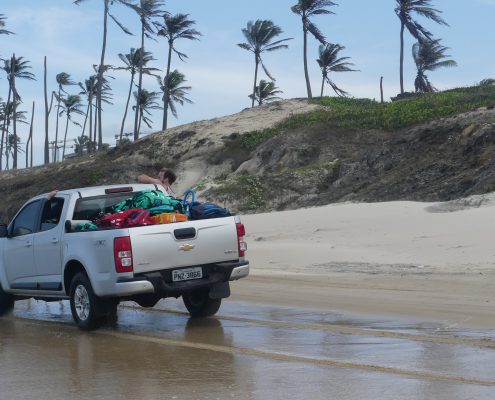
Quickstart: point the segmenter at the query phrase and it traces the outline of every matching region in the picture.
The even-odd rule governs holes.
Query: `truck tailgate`
[[[219,218],[139,227],[128,229],[132,245],[134,272],[138,273],[213,263],[234,260],[238,259],[238,245],[236,225],[234,217]]]

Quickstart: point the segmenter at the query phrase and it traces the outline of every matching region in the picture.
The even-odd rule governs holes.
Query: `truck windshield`
[[[81,198],[77,200],[72,220],[84,220],[95,221],[104,214],[112,213],[112,207],[117,204],[135,195],[137,192],[127,192],[123,193],[107,194],[105,195]]]

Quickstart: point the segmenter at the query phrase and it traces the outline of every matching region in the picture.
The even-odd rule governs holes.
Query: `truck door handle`
[[[26,241],[25,243],[25,247],[31,247],[32,246],[32,242],[30,241]]]
[[[58,239],[54,238],[51,240],[52,245],[53,244],[57,244],[59,241]]]

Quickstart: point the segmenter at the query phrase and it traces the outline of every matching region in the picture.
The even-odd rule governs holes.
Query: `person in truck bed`
[[[161,185],[164,189],[166,194],[173,197],[177,197],[176,196],[171,186],[176,180],[177,178],[176,174],[172,170],[163,168],[158,172],[158,178],[153,178],[147,175],[143,174],[137,177],[138,182],[142,183],[153,184]]]

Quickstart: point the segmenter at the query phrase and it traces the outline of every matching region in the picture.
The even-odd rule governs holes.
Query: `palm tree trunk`
[[[252,108],[254,107],[255,99],[257,78],[259,63],[259,55],[257,54],[255,54],[255,70],[254,81],[252,97]]]
[[[403,74],[404,58],[404,36],[405,24],[403,23],[401,24],[400,43],[400,82],[401,94],[405,93],[404,92]]]
[[[94,117],[94,126],[93,133],[94,139],[93,146],[95,147],[92,149],[96,151],[97,147],[97,129],[98,109],[96,105],[95,104]],[[97,102],[97,99],[95,99],[95,102]]]
[[[44,89],[45,111],[45,132],[44,155],[44,163],[45,165],[49,163],[49,121],[48,123],[49,117],[48,101],[47,92],[47,59],[45,55],[44,60]]]
[[[322,79],[321,92],[320,96],[321,98],[323,97],[324,87],[325,79],[325,75],[323,75]]]
[[[164,111],[163,117],[162,130],[166,130],[167,129],[168,121],[168,111],[170,98],[169,97],[169,86],[168,88],[170,70],[171,64],[171,58],[172,54],[173,42],[169,41],[169,48],[168,57],[167,68],[164,85],[165,86],[164,97]]]
[[[382,105],[384,103],[384,99],[383,86],[383,75],[380,79],[380,87],[381,101]]]
[[[131,72],[131,80],[129,88],[128,96],[127,100],[124,114],[121,126],[120,135],[120,139],[119,137],[120,142],[122,142],[124,127],[129,105],[132,92],[133,82],[134,76],[134,72]]]
[[[8,117],[8,109],[12,92],[12,89],[9,83],[9,89],[7,102],[5,105],[5,112],[3,124],[2,129],[2,134],[0,148],[0,172],[2,169],[2,164],[4,148],[4,143],[6,139],[7,136],[8,138],[8,123],[7,125]]]
[[[307,29],[305,24],[305,20],[303,18],[303,30],[304,36],[303,34],[304,41],[303,52],[304,66],[305,78],[306,82],[308,99],[312,99],[312,94],[310,82],[309,77],[307,61]]]
[[[142,119],[142,112],[140,112],[140,116],[138,126],[138,132],[140,132],[141,123]]]
[[[34,114],[35,106],[35,102],[33,101],[32,113],[30,126],[29,135],[26,145],[26,168],[30,167],[29,166],[28,159],[29,159],[28,154],[29,156],[29,147],[31,150],[31,155],[30,159],[31,163],[31,167],[32,167],[33,159],[33,143],[32,145],[33,139],[32,141],[33,131]]]
[[[141,97],[142,87],[142,71],[143,63],[142,61],[144,57],[144,31],[145,33],[144,24],[144,19],[145,18],[141,17],[141,24],[142,22],[141,31],[141,50],[140,48],[141,55],[141,59],[139,65],[138,91],[137,92],[137,101],[135,117],[134,130],[134,141],[138,140],[139,136],[139,132],[138,121],[140,118],[140,111],[139,102]]]
[[[93,135],[92,131],[93,125],[93,99],[91,93],[89,96],[89,140],[90,142],[88,148],[88,152],[91,152],[92,150],[92,145]]]
[[[67,135],[69,122],[69,113],[66,109],[67,113],[67,115],[65,131],[64,137],[63,150],[62,160],[60,161],[63,161],[65,156],[66,142]]]
[[[13,95],[14,93],[13,100],[13,126],[14,142],[13,165],[13,170],[17,169],[17,158],[18,154],[17,141],[17,126],[16,121],[17,123],[16,109],[17,103],[15,93],[16,95],[15,76],[15,54],[13,54],[12,61],[12,79]]]
[[[97,99],[97,106],[98,128],[98,150],[102,150],[102,120],[101,116],[102,110],[102,89],[103,79],[104,63],[106,47],[107,35],[107,22],[109,10],[109,0],[104,0],[104,18],[103,39],[101,55],[100,63],[98,71]],[[96,125],[95,127],[95,135],[96,133]]]
[[[58,96],[57,100],[58,100],[57,108],[56,123],[55,143],[55,147],[54,162],[55,162],[59,161],[57,159],[58,153],[57,155],[58,137],[59,123],[59,119],[61,92],[61,85],[59,85]]]
[[[88,103],[87,110],[85,114],[85,119],[83,125],[81,136],[84,136],[85,131],[87,123],[88,118],[89,110],[90,105],[88,101]]]

